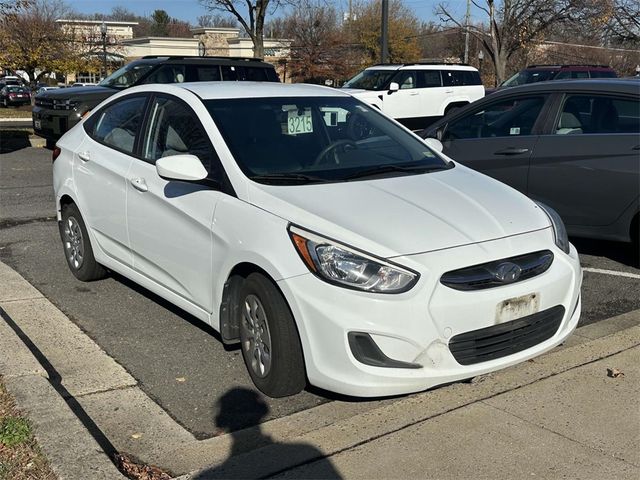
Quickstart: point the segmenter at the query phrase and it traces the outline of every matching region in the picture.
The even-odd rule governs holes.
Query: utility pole
[[[470,14],[471,0],[467,0],[467,7],[465,19],[465,42],[464,61],[465,65],[469,63],[469,30]]]
[[[389,14],[388,10],[389,8],[389,4],[388,0],[382,0],[381,30],[381,63],[388,63],[388,32]]]

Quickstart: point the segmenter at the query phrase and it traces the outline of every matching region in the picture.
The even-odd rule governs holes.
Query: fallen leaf
[[[171,476],[156,466],[151,465],[139,464],[126,454],[122,453],[117,455],[116,456],[116,463],[121,472],[125,474],[129,478],[139,480],[171,480]]]
[[[142,437],[142,434],[140,433],[135,433],[130,436],[134,439],[138,439]]]
[[[611,369],[607,368],[607,376],[611,378],[615,378],[624,377],[625,375],[622,371],[616,368]]]
[[[186,382],[186,378],[184,377],[178,377],[175,379],[176,381],[181,383]]]

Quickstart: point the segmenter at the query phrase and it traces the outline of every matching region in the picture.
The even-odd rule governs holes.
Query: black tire
[[[86,226],[80,213],[76,205],[72,203],[62,206],[62,220],[59,225],[60,234],[67,263],[74,276],[79,280],[86,282],[97,280],[105,277],[107,273],[103,266],[97,263],[94,256]]]
[[[454,112],[460,108],[460,105],[450,105],[446,107],[444,114],[444,116],[446,116]]]
[[[253,273],[246,278],[241,287],[238,298],[238,310],[240,330],[241,348],[246,367],[256,387],[265,394],[275,398],[293,395],[303,390],[306,385],[306,377],[301,343],[294,319],[283,296],[272,281],[260,273]],[[260,333],[256,333],[257,328],[249,323],[250,310],[259,305],[251,321],[264,327]],[[260,366],[264,367],[265,356],[260,357],[260,352],[268,353],[269,367],[261,370]],[[263,316],[259,313],[262,308]]]
[[[45,148],[51,150],[55,149],[56,145],[56,140],[46,139],[46,144]]]

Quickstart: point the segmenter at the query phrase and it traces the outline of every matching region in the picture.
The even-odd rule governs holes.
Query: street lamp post
[[[104,76],[101,78],[105,78],[107,75],[107,64],[106,47],[106,43],[107,27],[105,22],[103,21],[100,27],[100,31],[102,39],[103,55],[103,62]]]

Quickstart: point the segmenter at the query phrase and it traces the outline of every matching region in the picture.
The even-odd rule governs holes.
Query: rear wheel
[[[62,220],[60,224],[60,233],[63,245],[66,260],[71,271],[76,278],[82,281],[92,281],[106,277],[106,270],[99,264],[95,260],[88,233],[84,222],[79,210],[75,204],[71,203],[63,206],[62,211]]]
[[[284,298],[273,282],[260,273],[253,273],[246,278],[240,290],[238,305],[241,347],[244,360],[250,375],[257,388],[270,397],[283,397],[299,393],[306,385],[305,370],[301,344],[293,317]]]

